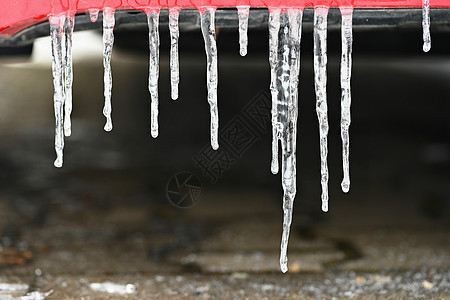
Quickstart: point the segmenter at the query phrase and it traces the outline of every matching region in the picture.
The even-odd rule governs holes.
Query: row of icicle
[[[284,220],[281,246],[280,265],[282,272],[288,271],[287,256],[287,248],[296,189],[296,146],[298,103],[298,92],[300,69],[300,51],[303,9],[299,8],[271,8],[269,19],[269,61],[271,72],[270,88],[272,99],[272,154],[271,171],[275,174],[279,172],[278,149],[280,143],[282,160],[281,173],[284,194],[283,199]],[[72,37],[74,25],[74,15],[63,14],[49,17],[53,57],[52,66],[54,86],[54,105],[56,122],[55,139],[55,148],[57,157],[54,163],[55,167],[62,167],[63,161],[64,136],[71,136],[72,86]],[[327,83],[327,19],[329,7],[317,6],[314,12],[314,66],[316,105],[316,111],[319,123],[320,151],[321,164],[322,208],[324,212],[328,211],[328,185],[327,146],[328,124],[326,87]],[[343,170],[342,190],[347,193],[350,187],[349,164],[349,136],[351,96],[350,87],[352,60],[352,7],[341,7],[342,25],[341,33],[342,43],[341,66],[341,127]],[[215,8],[208,7],[201,10],[201,29],[204,40],[207,59],[207,99],[210,106],[211,118],[211,145],[214,150],[218,150],[218,117],[217,96],[218,76],[217,51],[215,29]],[[149,78],[148,87],[151,98],[151,134],[155,139],[158,135],[158,90],[159,68],[159,10],[154,9],[147,13],[149,33]],[[113,31],[115,23],[114,9],[103,8],[103,40],[104,92],[105,102],[103,112],[106,119],[105,131],[112,131],[111,105],[112,85],[111,57],[114,39]],[[180,12],[180,8],[171,8],[169,11],[171,96],[174,101],[178,98],[179,70],[178,48],[179,30],[178,20]],[[247,55],[249,6],[238,6],[239,34],[239,53],[243,56]],[[431,48],[430,31],[429,0],[423,0],[423,49],[426,53]],[[90,12],[91,21],[96,22],[99,10],[94,8]]]

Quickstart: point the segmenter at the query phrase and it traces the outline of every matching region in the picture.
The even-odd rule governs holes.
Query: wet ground
[[[267,45],[255,43],[245,59],[238,56],[237,37],[235,52],[221,53],[219,36],[219,68],[220,158],[209,156],[209,108],[206,100],[204,46],[181,56],[180,100],[170,101],[167,53],[161,55],[160,100],[160,137],[151,139],[149,129],[149,98],[147,88],[147,55],[115,50],[113,57],[113,132],[104,133],[102,63],[97,40],[75,50],[73,136],[66,140],[64,168],[54,169],[52,83],[48,49],[35,48],[33,63],[2,58],[0,66],[0,299],[13,299],[34,291],[45,293],[53,291],[46,299],[174,299],[181,298],[242,299],[332,299],[446,299],[450,298],[450,229],[449,225],[450,171],[450,56],[416,54],[375,56],[355,51],[353,74],[353,115],[351,131],[351,164],[352,186],[349,195],[340,191],[341,174],[339,120],[339,55],[333,54],[329,57],[330,164],[330,211],[325,214],[320,211],[320,184],[317,122],[315,110],[311,51],[305,46],[302,62],[298,148],[298,189],[289,248],[289,273],[281,274],[278,263],[282,218],[280,177],[270,174],[270,135],[268,103],[269,70],[266,54],[252,50]],[[174,187],[170,179],[181,171],[197,176],[191,189]],[[120,284],[114,293],[97,290],[92,283]],[[234,130],[246,132],[238,147],[230,141]],[[387,46],[374,40],[373,51],[386,50]]]

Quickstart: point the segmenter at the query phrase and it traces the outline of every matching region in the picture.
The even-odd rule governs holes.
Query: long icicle
[[[430,51],[431,47],[430,23],[430,0],[422,0],[422,17],[423,37],[423,51],[426,52]]]
[[[148,20],[149,38],[149,49],[150,53],[149,64],[149,76],[148,87],[151,98],[151,136],[155,139],[159,134],[158,118],[159,113],[158,108],[159,101],[158,96],[159,64],[159,48],[160,44],[159,31],[159,10],[153,10],[146,15]]]
[[[63,123],[64,125],[64,102],[65,98],[64,87],[64,32],[65,15],[60,15],[58,16],[49,16],[50,28],[50,32],[52,43],[52,69],[54,88],[54,102],[55,124],[55,150],[57,156],[53,166],[60,168],[63,164],[64,134]]]
[[[314,66],[315,82],[316,104],[316,108],[319,124],[320,147],[321,169],[321,179],[322,193],[321,197],[322,203],[322,210],[327,213],[328,210],[328,167],[327,163],[328,145],[327,138],[329,126],[328,124],[327,105],[327,95],[326,91],[327,81],[327,23],[328,7],[322,6],[316,6],[314,12]]]
[[[65,110],[64,129],[64,133],[66,137],[71,136],[71,123],[72,101],[72,96],[73,74],[72,46],[73,29],[74,25],[74,15],[67,15],[65,22],[64,30],[65,42],[65,104]]]
[[[341,37],[342,46],[341,61],[341,71],[340,75],[341,85],[341,130],[342,148],[343,170],[343,179],[341,185],[342,191],[346,193],[349,191],[350,187],[349,156],[349,128],[351,121],[351,80],[352,58],[352,45],[353,41],[352,28],[353,7],[341,7],[340,9],[342,18]]]
[[[103,111],[103,113],[106,118],[106,123],[104,127],[104,131],[111,131],[113,126],[112,123],[111,113],[112,111],[111,99],[112,89],[112,80],[111,61],[114,38],[113,30],[115,24],[114,9],[110,8],[104,8],[103,15],[103,53],[104,75],[104,93],[105,101]]]
[[[179,75],[179,54],[178,50],[179,32],[179,20],[180,8],[171,8],[169,11],[169,27],[171,43],[170,56],[170,67],[171,89],[171,96],[172,100],[177,100],[179,95],[178,90],[179,80],[180,82]]]
[[[218,108],[217,97],[218,75],[217,48],[216,44],[215,23],[215,8],[209,7],[201,11],[201,28],[205,44],[205,48],[207,59],[207,78],[208,102],[210,106],[211,120],[211,145],[214,150],[219,149],[218,138]]]
[[[301,26],[303,11],[300,9],[288,9],[286,14],[282,14],[281,23],[280,51],[281,55],[279,59],[280,64],[277,69],[278,77],[277,87],[279,88],[278,99],[278,121],[282,126],[282,131],[278,133],[281,141],[282,153],[282,182],[284,194],[283,199],[283,210],[284,214],[282,239],[281,243],[280,266],[282,272],[287,272],[288,268],[287,249],[292,219],[294,201],[296,194],[296,146],[298,106],[298,88],[300,68],[300,54]]]
[[[277,107],[278,95],[278,91],[276,85],[276,76],[277,78],[276,70],[278,63],[278,37],[280,26],[280,17],[281,9],[275,8],[270,10],[269,20],[268,24],[269,28],[269,61],[271,72],[271,80],[270,85],[272,104],[271,114],[272,128],[272,150],[271,171],[273,174],[277,174],[279,169],[278,154],[278,147],[277,122],[278,114]]]
[[[249,14],[250,6],[237,6],[238,13],[239,27],[239,36],[240,52],[239,52],[241,56],[246,56],[247,52],[248,40],[248,26]]]

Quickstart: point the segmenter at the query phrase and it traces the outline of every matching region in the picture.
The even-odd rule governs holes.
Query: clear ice
[[[218,138],[218,110],[217,97],[218,75],[217,50],[215,28],[215,8],[209,7],[201,11],[201,29],[205,44],[205,48],[207,59],[207,78],[208,102],[210,106],[211,122],[210,126],[211,128],[211,145],[214,150],[219,149]]]
[[[270,86],[272,102],[271,114],[272,128],[272,148],[271,171],[276,175],[279,171],[279,147],[281,147],[281,173],[283,192],[283,230],[281,242],[280,267],[282,272],[287,272],[288,266],[287,251],[294,201],[296,194],[296,144],[298,109],[298,92],[300,69],[300,50],[303,10],[299,8],[271,8],[269,18],[269,61],[271,72]],[[72,37],[75,18],[68,13],[49,17],[53,56],[52,69],[54,86],[55,134],[56,167],[61,167],[63,163],[64,136],[71,136],[72,88],[73,77],[72,66]],[[322,208],[324,212],[328,211],[328,174],[327,155],[328,115],[326,85],[327,87],[327,19],[329,7],[317,6],[314,9],[314,71],[316,102],[316,111],[319,123],[321,168]],[[348,193],[350,185],[349,164],[349,128],[351,121],[350,109],[351,103],[352,34],[353,7],[341,7],[342,25],[341,35],[342,41],[341,68],[341,127],[343,170],[342,190]],[[204,40],[207,59],[207,88],[211,117],[211,145],[214,150],[218,150],[218,107],[217,98],[218,76],[218,60],[215,27],[215,7],[205,7],[200,10],[201,18],[201,29]],[[159,9],[153,9],[147,15],[149,34],[149,48],[150,54],[148,87],[151,98],[151,134],[155,139],[158,135],[158,91],[159,69]],[[113,30],[115,25],[114,8],[105,8],[103,12],[103,38],[104,90],[105,102],[103,113],[106,118],[105,131],[112,131],[111,106],[112,83],[111,60],[114,39]],[[179,56],[178,49],[180,8],[174,7],[169,10],[169,27],[171,43],[170,60],[171,96],[174,101],[178,98],[179,72]],[[248,21],[250,6],[238,6],[240,56],[245,56],[247,52],[248,38]],[[431,46],[430,33],[429,0],[423,0],[423,23],[424,52],[429,51]],[[97,21],[99,9],[89,9],[91,22]]]
[[[114,15],[115,11],[111,8],[104,8],[103,13],[103,54],[104,76],[104,93],[105,101],[103,111],[103,113],[106,118],[106,123],[104,127],[104,131],[111,131],[113,126],[111,116],[112,108],[111,104],[112,82],[111,59],[114,40],[114,36],[113,31],[115,23],[115,19]]]
[[[158,135],[158,91],[159,69],[159,48],[160,44],[159,31],[159,10],[155,10],[148,13],[147,18],[148,22],[149,36],[149,49],[150,53],[149,64],[149,78],[148,87],[151,98],[151,136],[155,139]]]
[[[287,272],[288,268],[287,249],[291,224],[292,220],[293,206],[296,193],[296,147],[298,104],[298,91],[300,68],[300,55],[301,27],[303,10],[291,8],[284,11],[279,18],[280,25],[279,27],[277,60],[276,71],[276,82],[277,96],[275,105],[277,113],[276,118],[276,130],[277,128],[276,142],[280,141],[282,153],[282,184],[284,193],[283,198],[283,209],[284,215],[280,259],[280,268],[283,273]]]
[[[349,191],[350,187],[349,160],[349,128],[351,121],[351,79],[352,57],[352,44],[353,40],[352,31],[352,23],[353,7],[341,7],[340,9],[342,18],[341,37],[342,46],[340,79],[341,81],[341,130],[342,148],[343,170],[343,179],[341,185],[342,191],[346,193]]]
[[[277,107],[278,95],[278,90],[276,84],[277,73],[276,71],[278,63],[278,38],[280,27],[280,17],[281,9],[271,9],[270,12],[268,24],[269,30],[269,61],[271,72],[271,78],[270,85],[272,104],[271,114],[272,130],[272,150],[271,171],[273,174],[277,174],[279,169],[278,158],[278,133],[280,130],[279,125],[277,121],[278,115]]]
[[[430,25],[430,0],[422,0],[422,17],[423,37],[423,51],[426,52],[430,51],[431,47]]]
[[[64,133],[68,138],[71,134],[71,123],[72,101],[72,95],[73,73],[72,46],[72,42],[74,21],[74,16],[67,16],[65,20],[64,29],[64,34],[65,44],[63,47],[64,51],[65,73],[64,72],[65,80],[65,105],[64,128]]]
[[[177,100],[179,95],[178,96],[179,74],[179,55],[178,51],[179,31],[179,18],[180,8],[171,8],[169,11],[169,27],[171,43],[170,54],[170,67],[171,89],[171,96],[172,100]]]
[[[246,56],[247,52],[248,38],[248,23],[250,6],[237,6],[238,13],[239,29],[239,38],[240,52],[239,52],[241,56]]]
[[[65,52],[64,48],[65,42],[64,33],[65,15],[49,16],[50,32],[52,43],[52,69],[54,88],[54,109],[56,125],[55,126],[55,149],[57,157],[53,165],[58,168],[62,167],[63,161],[64,135],[64,105],[65,97],[64,82],[65,84],[64,75],[64,62]]]
[[[314,12],[314,68],[316,103],[316,112],[318,117],[319,125],[320,148],[321,168],[321,179],[322,193],[321,197],[322,203],[322,210],[327,213],[328,210],[328,173],[327,156],[328,152],[327,145],[327,138],[329,126],[328,121],[327,95],[326,91],[327,81],[327,23],[328,7],[322,6],[316,6]]]

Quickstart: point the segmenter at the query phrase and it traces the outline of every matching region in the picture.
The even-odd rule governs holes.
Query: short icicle
[[[105,101],[103,111],[103,113],[106,118],[106,123],[104,127],[104,131],[111,131],[113,126],[112,123],[111,113],[112,111],[111,101],[112,87],[112,79],[111,62],[112,52],[114,40],[114,36],[113,31],[115,23],[115,13],[114,9],[110,8],[104,8],[103,13],[103,54],[104,76],[104,93]]]
[[[280,26],[280,16],[281,10],[277,8],[272,8],[274,9],[269,9],[270,12],[268,25],[269,29],[269,61],[271,72],[271,78],[270,85],[272,105],[271,113],[272,131],[272,148],[271,171],[273,174],[277,174],[279,169],[278,154],[278,124],[277,120],[278,116],[277,106],[278,96],[278,91],[276,85],[276,76],[277,78],[276,70],[278,63],[278,37]]]
[[[426,52],[430,51],[431,47],[430,23],[430,0],[422,0],[422,17],[423,37],[423,51]]]
[[[179,32],[179,20],[180,8],[171,8],[169,11],[169,27],[171,43],[170,54],[170,67],[171,89],[171,96],[172,100],[177,100],[179,95],[178,89],[179,81],[179,54],[178,50]]]
[[[328,210],[328,176],[329,178],[327,161],[328,147],[327,137],[329,128],[328,121],[327,95],[326,91],[327,81],[327,23],[328,7],[322,6],[316,6],[314,12],[314,66],[315,82],[316,108],[319,124],[320,147],[321,169],[321,179],[322,193],[321,197],[322,203],[322,210],[326,213]]]
[[[91,9],[89,9],[90,21],[92,22],[96,22],[98,18],[99,10],[100,9],[93,8]]]
[[[65,15],[49,16],[50,32],[52,43],[52,69],[54,88],[54,109],[56,125],[55,128],[55,143],[56,159],[54,162],[54,166],[60,168],[63,164],[64,134],[64,102],[65,98],[64,83],[64,57],[65,53],[64,48],[64,31]]]
[[[73,74],[72,46],[73,29],[74,25],[74,16],[68,15],[65,20],[64,30],[65,44],[65,53],[64,58],[65,66],[65,110],[64,129],[64,133],[67,138],[71,135],[71,123],[72,101],[72,96]]]
[[[340,79],[341,81],[341,129],[342,149],[343,171],[343,179],[341,185],[342,191],[346,193],[349,191],[350,187],[349,156],[349,128],[351,121],[351,79],[352,57],[352,44],[353,40],[352,29],[352,25],[353,7],[341,7],[340,9],[342,18],[341,39],[342,46]]]
[[[292,219],[294,201],[296,194],[296,144],[297,128],[298,106],[298,88],[300,69],[300,53],[301,27],[303,11],[300,9],[291,8],[286,10],[280,17],[281,25],[279,44],[277,74],[277,85],[278,93],[277,110],[278,112],[277,121],[281,130],[278,133],[278,138],[281,142],[282,156],[282,184],[284,193],[283,198],[283,210],[284,214],[282,239],[281,243],[280,264],[281,271],[284,273],[288,271],[288,266],[287,249]]]
[[[153,10],[147,14],[149,34],[149,50],[150,54],[149,61],[149,76],[148,87],[151,98],[151,136],[154,138],[158,137],[159,130],[158,125],[158,103],[159,105],[158,92],[159,68],[159,48],[160,44],[159,31],[159,10]]]
[[[250,6],[237,6],[238,13],[239,27],[239,38],[240,52],[239,52],[241,56],[246,56],[247,52],[248,40],[248,26],[249,14]]]
[[[215,8],[208,7],[200,11],[201,17],[201,28],[205,44],[205,48],[207,59],[207,78],[208,102],[210,106],[211,120],[211,145],[214,150],[219,149],[218,138],[218,128],[219,124],[218,113],[217,92],[218,80],[218,71],[217,52],[215,28]]]

